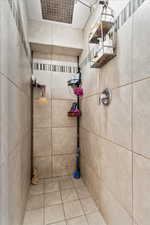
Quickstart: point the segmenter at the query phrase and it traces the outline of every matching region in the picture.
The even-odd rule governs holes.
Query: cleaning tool
[[[80,172],[80,116],[78,116],[77,119],[77,141],[76,156],[76,169],[74,173],[73,172],[73,176],[75,179],[79,179],[81,175]],[[81,83],[81,73],[79,65],[79,56],[78,59],[78,76],[79,74],[78,80],[79,78],[78,83],[76,88],[81,88],[80,87]],[[79,91],[75,92],[78,93],[77,96],[77,108],[80,112],[80,96],[78,92]],[[82,94],[81,91],[80,94]],[[78,90],[80,89],[76,89]]]
[[[81,87],[81,73],[79,65],[79,56],[78,58],[78,70],[77,74],[73,75],[71,79],[68,82],[68,86],[71,86],[73,89],[74,93],[77,97],[77,102],[75,102],[73,103],[71,108],[69,112],[68,111],[68,116],[73,117],[77,117],[77,139],[76,156],[76,169],[74,173],[73,172],[73,176],[75,179],[79,179],[81,175],[80,172],[80,118],[81,114],[80,107],[80,97],[83,96],[83,89]]]

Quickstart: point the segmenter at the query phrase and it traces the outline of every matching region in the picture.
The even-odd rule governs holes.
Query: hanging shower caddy
[[[81,115],[81,113],[79,105],[79,97],[82,96],[83,96],[83,89],[79,86],[81,86],[81,73],[78,67],[78,71],[77,74],[73,75],[69,81],[68,82],[68,86],[70,86],[73,90],[74,93],[77,97],[77,102],[75,102],[73,103],[71,108],[69,112],[68,111],[68,116],[71,117],[80,117]]]
[[[73,176],[75,179],[79,179],[81,175],[80,174],[80,118],[81,114],[80,107],[80,97],[83,96],[83,89],[81,87],[82,82],[81,81],[81,73],[79,65],[79,56],[78,58],[78,71],[76,75],[72,76],[72,77],[68,82],[68,86],[71,86],[73,89],[74,93],[77,97],[77,101],[73,103],[71,108],[69,112],[68,111],[68,116],[71,117],[76,117],[77,119],[77,140],[76,157],[76,169],[74,173],[73,172]]]
[[[114,23],[114,15],[113,11],[108,5],[108,0],[104,0],[99,2],[100,6],[100,18],[98,18],[97,22],[92,28],[89,37],[89,43],[91,63],[91,67],[94,68],[100,68],[104,65],[114,57],[116,56],[116,33]]]

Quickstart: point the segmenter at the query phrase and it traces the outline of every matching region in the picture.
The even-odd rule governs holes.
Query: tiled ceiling
[[[72,23],[74,7],[74,1],[76,0],[41,0],[42,12],[43,19],[48,20],[71,24]]]

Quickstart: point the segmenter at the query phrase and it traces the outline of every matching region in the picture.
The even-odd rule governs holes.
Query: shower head
[[[39,103],[44,104],[42,103],[47,103],[48,99],[47,101],[46,94],[46,87],[44,84],[41,88],[41,95],[39,99],[38,100]]]
[[[46,103],[48,101],[46,97],[46,85],[41,84],[37,81],[35,77],[33,75],[32,80],[32,86],[33,88],[37,88],[40,89],[40,96],[38,100],[39,103]]]
[[[40,97],[38,100],[38,102],[41,104],[49,102],[48,101],[46,97]]]

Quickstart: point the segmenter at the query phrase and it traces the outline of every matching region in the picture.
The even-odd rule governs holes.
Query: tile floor
[[[54,178],[42,180],[40,184],[32,186],[30,188],[29,194],[26,211],[23,225],[106,225],[102,217],[88,191],[82,180],[76,180],[70,177],[61,177],[59,178]]]

